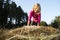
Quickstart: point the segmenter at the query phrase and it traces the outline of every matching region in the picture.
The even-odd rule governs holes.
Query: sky
[[[48,25],[49,24],[55,19],[55,16],[60,16],[60,0],[11,0],[14,1],[17,5],[18,6],[22,6],[20,7],[24,10],[23,11],[28,13],[29,15],[29,13],[32,9],[32,8],[35,3],[39,3],[41,6],[41,21],[45,21]]]

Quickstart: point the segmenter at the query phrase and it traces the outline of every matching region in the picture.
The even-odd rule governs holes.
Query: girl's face
[[[36,6],[35,4],[33,9],[35,13],[36,13],[40,12],[40,5],[39,7],[36,3]]]

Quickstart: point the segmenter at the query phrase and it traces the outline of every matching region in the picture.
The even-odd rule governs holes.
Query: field
[[[4,29],[0,29],[0,40],[60,40],[60,30],[56,29],[52,27],[42,26],[24,26],[20,28],[19,27],[14,29],[9,29],[11,30],[7,29],[2,30]]]

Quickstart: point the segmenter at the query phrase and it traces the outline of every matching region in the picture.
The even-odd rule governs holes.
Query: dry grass
[[[0,35],[0,40],[55,40],[56,37],[56,39],[60,40],[60,31],[54,28],[50,27],[38,26],[25,26],[21,28],[12,29],[6,32],[1,36]],[[58,37],[59,38],[57,38],[57,37]]]

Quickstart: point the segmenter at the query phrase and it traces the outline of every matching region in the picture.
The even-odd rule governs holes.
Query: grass
[[[40,26],[23,26],[25,27],[12,29],[8,30],[10,29],[6,29],[2,30],[1,28],[0,36],[1,34],[0,39],[1,40],[52,40],[56,39],[60,40],[60,30],[56,29],[52,27],[48,27]],[[2,33],[2,31],[3,31],[3,32]]]

